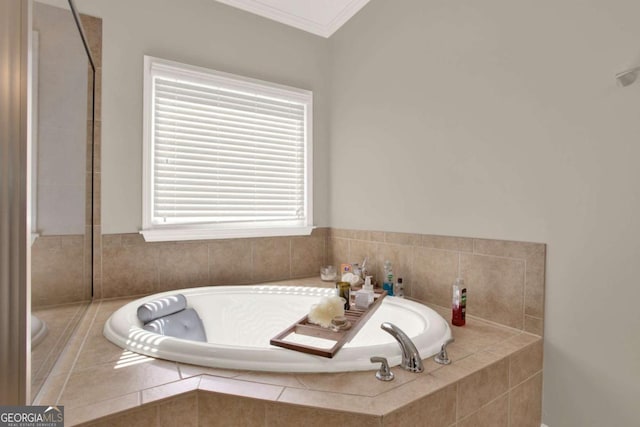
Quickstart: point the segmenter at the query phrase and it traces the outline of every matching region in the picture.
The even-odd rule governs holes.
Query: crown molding
[[[371,0],[352,0],[343,8],[341,12],[332,19],[325,27],[327,35],[323,36],[328,38],[340,28],[348,21]]]
[[[323,23],[294,14],[288,12],[279,8],[273,7],[259,1],[253,0],[216,0],[219,2],[284,24],[323,37],[328,38],[343,25],[365,5],[370,1],[368,0],[351,0],[329,23]]]

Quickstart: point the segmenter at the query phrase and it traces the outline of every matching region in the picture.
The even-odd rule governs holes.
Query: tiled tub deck
[[[425,373],[413,374],[396,367],[392,369],[396,376],[394,381],[386,383],[374,379],[374,370],[363,372],[307,374],[286,374],[214,369],[149,358],[126,351],[110,343],[102,335],[103,324],[113,312],[130,299],[94,301],[39,394],[36,404],[60,404],[65,406],[66,425],[143,426],[288,425],[325,425],[356,426],[408,425],[473,427],[490,426],[540,426],[542,374],[542,337],[468,316],[466,327],[452,327],[456,342],[448,347],[453,364],[446,366],[438,365],[431,359],[425,360]],[[450,310],[433,306],[446,319]]]

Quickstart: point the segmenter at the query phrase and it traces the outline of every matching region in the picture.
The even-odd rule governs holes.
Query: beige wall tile
[[[514,387],[537,372],[542,370],[543,360],[543,350],[542,339],[513,354],[510,358],[510,387]]]
[[[356,413],[370,414],[380,409],[377,406],[373,405],[370,397],[363,397],[358,395],[344,394],[312,390],[303,390],[290,387],[286,387],[278,398],[279,402],[318,408],[331,408],[335,410]]]
[[[412,247],[405,245],[379,243],[377,248],[376,261],[377,270],[375,272],[375,276],[378,280],[378,282],[382,282],[384,274],[384,262],[387,260],[391,261],[395,279],[402,277],[405,288],[405,292],[408,296],[411,292],[410,288],[413,276],[412,271]]]
[[[112,247],[104,248],[102,264],[103,282],[103,294],[105,298],[153,293],[157,286],[158,246],[138,244],[119,247]]]
[[[474,253],[504,257],[526,259],[544,256],[546,245],[539,243],[522,242],[486,239],[473,239],[474,247]]]
[[[122,246],[122,234],[104,234],[103,236],[102,234],[103,244],[103,248],[114,247]]]
[[[208,245],[205,243],[178,243],[176,244],[161,245],[159,248],[158,281],[157,291],[161,291],[193,287],[206,286],[210,284],[209,277],[209,258]]]
[[[349,394],[358,394],[368,396],[375,396],[388,391],[391,384],[380,381],[375,378],[375,371],[363,371],[361,372],[325,373],[307,374],[298,374],[297,377],[302,384],[299,388],[307,388],[315,390]],[[416,379],[416,374],[398,368],[393,370],[395,377],[393,383],[395,387]]]
[[[351,235],[350,230],[337,228],[330,228],[329,231],[329,237],[336,238],[344,238],[346,239],[351,237]]]
[[[74,371],[69,378],[61,398],[61,404],[71,407],[83,406],[98,401],[113,398],[132,391],[141,390],[170,382],[180,380],[175,362],[155,360],[124,366],[115,366],[111,364],[100,365],[90,369]]]
[[[351,239],[369,241],[371,240],[371,232],[368,230],[361,230],[351,229],[349,233]]]
[[[454,384],[416,401],[383,417],[383,426],[395,426],[402,427],[414,425],[420,425],[426,427],[432,426],[436,427],[449,426],[455,422],[456,414],[456,391],[457,385]]]
[[[403,245],[410,245],[417,246],[421,244],[422,239],[422,235],[409,233],[385,232],[384,235],[384,241],[387,243]]]
[[[258,399],[275,401],[282,392],[283,387],[269,384],[263,384],[247,381],[239,380],[232,378],[226,378],[203,375],[199,385],[199,390],[226,394]]]
[[[102,92],[102,67],[97,67],[95,71],[95,90],[94,94],[95,100],[94,119],[97,121],[101,121],[101,114],[102,106],[101,108]]]
[[[272,427],[304,426],[307,427],[323,427],[332,426],[351,427],[380,426],[380,417],[355,414],[349,414],[338,411],[326,410],[283,404],[268,404],[266,408],[265,426]]]
[[[91,53],[96,67],[101,67],[102,49],[102,19],[83,14],[80,14],[80,17]]]
[[[285,279],[290,277],[291,245],[290,239],[286,237],[278,237],[276,238],[263,238],[253,240],[253,274],[252,278],[256,281],[267,281],[272,280]]]
[[[379,267],[377,261],[377,253],[380,243],[370,241],[358,240],[349,240],[349,251],[348,260],[344,262],[361,264],[366,257],[368,259],[366,268],[370,272],[377,272]],[[380,275],[376,279],[380,280]]]
[[[93,420],[94,423],[104,423],[109,419],[99,420],[100,417],[107,417],[115,413],[121,413],[133,409],[134,411],[139,409],[138,407],[140,404],[139,393],[130,393],[125,395],[84,406],[77,408],[65,408],[65,425],[74,425]]]
[[[193,392],[183,396],[173,398],[160,402],[158,406],[159,416],[159,427],[194,427],[198,426],[198,399],[197,392]]]
[[[158,407],[154,405],[128,410],[113,416],[107,417],[97,421],[85,424],[86,427],[154,427],[158,426]]]
[[[437,249],[459,251],[468,252],[472,252],[473,248],[473,239],[469,238],[445,236],[431,235],[422,235],[421,246]]]
[[[102,127],[100,121],[93,121],[89,120],[89,123],[93,123],[93,153],[94,157],[93,172],[101,172],[101,163],[102,141]]]
[[[521,333],[508,339],[489,346],[486,350],[503,357],[511,354],[539,341],[540,341],[540,337],[527,333]]]
[[[384,242],[385,240],[385,232],[381,231],[370,231],[369,237],[371,241],[380,242]]]
[[[320,268],[325,262],[325,245],[326,239],[323,237],[295,237],[291,239],[291,277],[305,277],[319,275]]]
[[[267,384],[285,387],[305,388],[304,384],[299,380],[295,374],[291,373],[271,372],[249,371],[239,373],[239,375],[234,376],[234,379],[258,383]]]
[[[56,237],[42,236],[37,239],[31,249],[31,290],[32,306],[36,308],[44,306],[75,302],[86,300],[86,290],[89,285],[84,282],[84,241],[82,235],[70,237]]]
[[[252,273],[252,241],[249,239],[237,239],[233,240],[220,240],[209,243],[209,267],[210,283],[213,285],[229,285],[247,283],[251,281]]]
[[[467,287],[467,313],[513,327],[521,329],[523,325],[524,283],[524,260],[473,255],[464,253],[461,256],[461,273]]]
[[[178,368],[182,379],[183,378],[187,378],[204,374],[207,375],[219,377],[224,377],[231,378],[239,375],[244,371],[240,371],[225,369],[214,368],[188,364],[178,363]]]
[[[177,381],[143,390],[141,393],[141,403],[146,404],[180,395],[184,395],[187,393],[193,394],[194,398],[200,382],[200,377],[196,376]]]
[[[542,373],[540,373],[511,390],[510,395],[510,418],[512,426],[523,427],[539,427],[541,423],[542,397]]]
[[[478,410],[484,405],[504,393],[508,391],[508,384],[509,366],[508,359],[505,358],[464,378],[459,382],[458,405],[458,420]]]
[[[525,290],[525,314],[537,317],[543,317],[544,313],[544,296],[545,274],[545,261],[544,256],[540,256],[528,259],[527,258],[526,265]]]
[[[128,234],[123,234],[121,235],[122,241],[122,245],[124,246],[139,245],[144,245],[148,243],[143,239],[145,238],[139,233],[126,233]]]
[[[86,341],[78,355],[78,358],[76,362],[76,369],[85,369],[106,363],[112,363],[114,366],[128,351],[122,349],[109,341],[100,334],[88,336]]]
[[[508,394],[503,395],[462,420],[458,421],[457,427],[509,427]]]
[[[248,427],[257,426],[263,427],[266,413],[266,402],[259,400],[208,392],[199,392],[198,397],[198,426],[205,427],[209,426],[213,427],[218,426],[244,426]]]
[[[452,283],[458,275],[459,255],[455,252],[419,247],[413,248],[413,271],[411,283],[411,296],[419,300],[446,307],[451,307],[452,289]]]
[[[329,237],[330,229],[329,227],[317,227],[312,230],[310,237],[325,238]]]
[[[526,315],[524,317],[524,331],[541,336],[543,336],[544,324],[543,319]]]
[[[328,239],[327,258],[327,263],[335,266],[338,270],[341,263],[346,263],[349,258],[349,240],[342,238],[337,238],[331,237]]]

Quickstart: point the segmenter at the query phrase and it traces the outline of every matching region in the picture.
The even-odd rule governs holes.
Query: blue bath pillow
[[[155,333],[162,335],[167,336],[196,341],[206,342],[206,336],[202,321],[195,310],[192,307],[179,312],[154,320],[144,325],[143,329]]]
[[[140,321],[141,321],[145,324],[159,318],[176,313],[183,310],[187,307],[187,302],[185,296],[180,294],[173,295],[153,300],[139,306],[137,310],[137,315]]]

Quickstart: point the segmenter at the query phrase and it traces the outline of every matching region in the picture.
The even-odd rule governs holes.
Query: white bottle
[[[373,286],[371,282],[372,276],[367,276],[365,279],[365,283],[362,289],[356,292],[355,296],[355,300],[356,308],[359,309],[366,310],[373,303],[374,297],[374,293]]]

